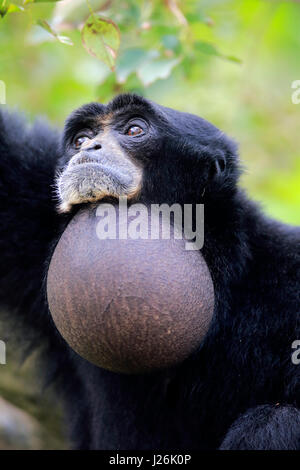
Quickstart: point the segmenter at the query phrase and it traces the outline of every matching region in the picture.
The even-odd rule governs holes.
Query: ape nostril
[[[91,144],[87,146],[85,150],[88,151],[92,151],[99,150],[103,147],[102,146],[99,142],[92,142],[94,143],[89,143]]]

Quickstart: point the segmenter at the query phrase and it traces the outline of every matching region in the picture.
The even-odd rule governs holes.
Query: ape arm
[[[0,279],[0,308],[10,312],[19,312],[27,324],[34,325],[39,332],[46,328],[47,307],[43,290],[44,267],[52,241],[55,237],[58,225],[58,217],[55,210],[55,202],[52,195],[56,164],[59,156],[58,146],[60,137],[44,123],[40,121],[29,128],[20,116],[0,110],[0,215],[1,219],[0,230],[0,258],[1,262]]]
[[[221,450],[300,450],[300,412],[297,408],[290,406],[268,405],[263,405],[250,409],[235,421],[226,435],[220,447]]]

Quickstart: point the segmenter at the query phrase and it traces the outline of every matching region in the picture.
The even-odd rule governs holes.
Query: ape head
[[[57,185],[60,212],[69,212],[73,206],[84,203],[96,202],[108,197],[126,196],[133,201],[139,199],[149,202],[182,203],[201,202],[204,194],[218,195],[234,190],[238,174],[236,150],[235,145],[218,129],[203,119],[193,115],[176,111],[156,104],[136,95],[120,95],[107,105],[96,103],[86,105],[72,113],[66,122],[62,145],[63,156],[60,162],[60,169]]]

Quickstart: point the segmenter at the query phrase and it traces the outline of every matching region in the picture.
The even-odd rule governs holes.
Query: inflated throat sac
[[[139,220],[141,225],[148,226],[148,237],[136,239],[130,238],[134,232],[130,220],[119,216],[118,206],[110,222],[116,221],[117,230],[107,224],[110,238],[105,238],[104,220],[98,214],[103,205],[99,204],[97,209],[90,206],[78,212],[71,221],[62,235],[56,247],[49,268],[47,282],[47,294],[50,311],[58,330],[70,346],[81,356],[99,367],[121,373],[140,373],[170,367],[182,362],[200,345],[208,330],[214,312],[214,292],[213,283],[206,263],[200,251],[187,251],[184,239],[150,239],[150,215],[140,213]]]

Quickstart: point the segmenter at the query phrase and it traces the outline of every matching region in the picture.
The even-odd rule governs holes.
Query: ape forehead
[[[155,114],[155,110],[153,104],[144,98],[134,94],[121,94],[116,97],[106,105],[95,102],[84,105],[72,112],[66,121],[64,131],[64,139],[66,140],[84,127],[89,127],[105,125],[116,119],[122,115],[124,116],[136,113],[142,114],[149,113]]]
[[[200,141],[204,144],[208,144],[212,139],[219,138],[224,139],[219,129],[209,122],[202,118],[192,114],[165,107],[158,104],[143,97],[133,94],[120,94],[106,105],[96,102],[85,105],[74,111],[69,117],[66,122],[64,132],[64,141],[70,139],[78,132],[86,127],[101,127],[107,125],[121,117],[129,118],[137,115],[141,117],[145,116],[151,119],[152,123],[156,124],[164,134],[180,135],[184,134],[188,138],[192,138]]]
[[[106,123],[115,116],[136,111],[145,112],[154,112],[154,108],[148,100],[139,96],[130,94],[123,94],[117,96],[106,105],[101,103],[91,103],[84,105],[72,112],[66,121],[65,128],[65,133],[73,130],[79,125],[89,125],[93,123]]]

